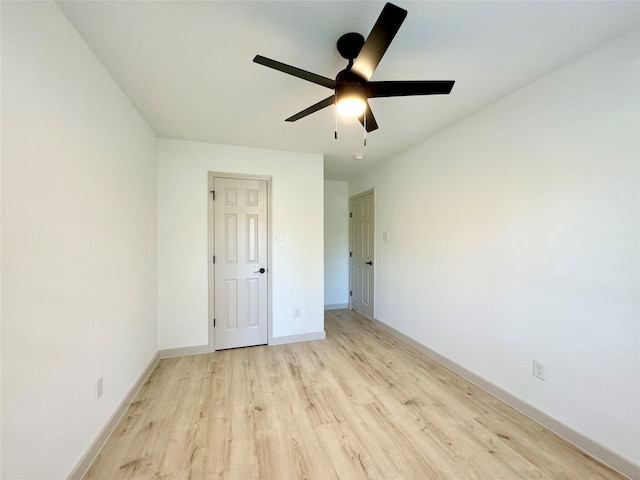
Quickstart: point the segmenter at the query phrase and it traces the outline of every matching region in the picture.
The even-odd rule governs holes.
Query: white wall
[[[376,187],[376,318],[496,385],[634,464],[640,464],[639,219],[640,44],[637,30],[544,77],[386,163],[368,175],[350,183],[350,195]],[[546,382],[532,377],[533,357],[546,363]],[[390,243],[379,242],[383,231],[390,232]],[[452,92],[468,87],[460,81]]]
[[[2,286],[1,281],[2,277],[0,268],[0,480],[2,477],[2,410],[1,406],[2,392],[2,304],[1,300],[2,296]],[[2,208],[1,204],[2,192],[2,183],[1,179],[2,165],[2,153],[0,150],[0,266],[2,263],[2,257],[1,253],[2,249],[2,227],[1,216]],[[0,8],[0,32],[1,34],[2,16],[2,8]],[[2,72],[2,63],[0,60],[0,84],[1,86]],[[2,120],[0,114],[0,137],[1,139],[2,125]],[[2,93],[0,87],[0,109],[1,111],[2,97]]]
[[[159,349],[204,345],[208,344],[208,266],[207,231],[208,171],[272,176],[271,216],[271,252],[273,337],[324,333],[323,301],[323,157],[319,155],[161,139],[159,143],[159,189],[158,198],[159,220]],[[294,307],[301,307],[302,317],[293,319]],[[275,231],[283,231],[283,241],[275,241]]]
[[[62,479],[71,471],[156,352],[157,317],[156,138],[54,2],[2,2],[2,411],[3,479]],[[99,400],[94,399],[96,380],[104,376],[104,396]]]
[[[349,225],[348,214],[349,210],[348,187],[348,182],[326,180],[324,184],[324,303],[326,307],[348,304],[349,300],[348,272],[349,264],[349,238],[348,231]]]

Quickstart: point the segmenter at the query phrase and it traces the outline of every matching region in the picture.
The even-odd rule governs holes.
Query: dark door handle
[[[369,261],[364,263],[368,264],[366,265],[372,265],[372,261]]]
[[[266,272],[265,268],[260,268],[259,270],[254,272],[254,273],[258,273],[262,274]]]

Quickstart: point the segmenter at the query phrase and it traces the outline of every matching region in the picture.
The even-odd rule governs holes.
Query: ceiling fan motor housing
[[[346,88],[351,91],[356,91],[360,89],[364,95],[364,87],[366,83],[366,80],[360,77],[360,76],[348,68],[343,70],[338,73],[335,79],[336,85],[336,94],[340,90]]]

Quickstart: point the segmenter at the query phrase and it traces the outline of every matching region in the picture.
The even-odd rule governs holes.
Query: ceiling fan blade
[[[366,40],[351,69],[351,71],[355,73],[364,79],[369,81],[373,73],[407,15],[407,11],[388,2],[384,7],[371,32]]]
[[[382,81],[380,82],[371,82],[366,85],[366,94],[368,98],[401,96],[424,95],[445,94],[449,94],[453,87],[455,81]]]
[[[335,102],[335,95],[333,95],[317,103],[294,115],[286,119],[285,121],[290,122],[294,122],[302,118],[322,109],[334,104]]]
[[[376,120],[373,114],[370,106],[367,100],[367,107],[365,111],[364,115],[360,116],[359,119],[360,123],[365,127],[367,132],[371,132],[379,128]],[[366,117],[366,124],[365,121],[365,115]]]
[[[335,80],[300,69],[259,55],[256,55],[253,60],[254,62],[268,67],[288,74],[308,81],[334,90],[336,84]]]

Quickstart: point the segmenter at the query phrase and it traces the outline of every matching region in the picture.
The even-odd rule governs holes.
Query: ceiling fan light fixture
[[[362,115],[366,109],[366,102],[362,98],[356,97],[348,97],[342,99],[337,102],[336,106],[339,114],[350,117],[356,117]]]
[[[365,112],[367,105],[364,89],[359,85],[339,85],[336,89],[336,106],[338,113],[344,116],[356,117],[360,116]]]

